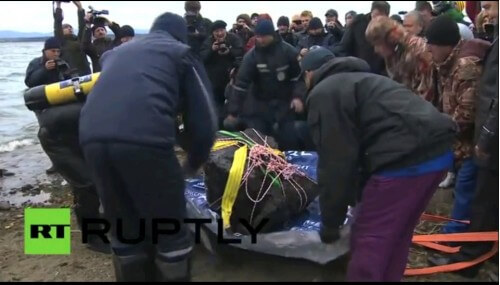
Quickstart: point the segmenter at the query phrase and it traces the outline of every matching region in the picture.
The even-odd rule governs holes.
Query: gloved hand
[[[322,225],[319,232],[320,237],[322,242],[328,244],[333,243],[336,241],[340,238],[340,230],[341,229],[337,228],[326,227]]]

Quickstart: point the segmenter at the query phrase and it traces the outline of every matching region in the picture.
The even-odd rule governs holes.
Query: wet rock
[[[14,176],[14,173],[10,172],[5,169],[0,169],[0,178],[5,177]]]
[[[28,192],[29,190],[33,189],[33,186],[30,184],[28,184],[20,188],[20,191],[24,193],[24,192]]]
[[[302,213],[306,208],[318,195],[318,187],[314,182],[300,175],[293,175],[292,179],[306,191],[300,192],[287,180],[281,179],[282,188],[279,183],[273,183],[273,178],[265,173],[265,169],[255,169],[249,174],[246,185],[242,185],[239,190],[233,207],[230,222],[232,231],[244,234],[249,233],[239,220],[242,219],[248,222],[255,228],[265,219],[269,219],[261,231],[262,233],[271,232],[284,226],[286,222]],[[207,198],[212,210],[220,213],[222,198],[231,167],[233,162],[234,154],[239,146],[232,146],[211,153],[209,158],[204,168],[205,174],[205,184],[207,188]],[[253,130],[246,130],[245,134],[258,144],[264,145],[264,139],[271,148],[278,148],[273,138],[258,134]],[[261,159],[269,161],[269,157],[261,157]],[[245,173],[248,167],[245,162]],[[253,203],[256,198],[259,202]],[[269,189],[265,196],[264,192]]]
[[[7,201],[0,201],[0,211],[7,211],[11,209],[11,206],[9,202]]]

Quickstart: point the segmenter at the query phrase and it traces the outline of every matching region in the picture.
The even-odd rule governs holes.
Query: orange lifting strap
[[[498,232],[469,232],[465,233],[442,234],[424,235],[414,235],[412,241],[415,244],[450,254],[459,252],[460,247],[451,247],[436,243],[439,242],[495,242],[491,250],[485,254],[473,260],[438,266],[419,268],[406,268],[404,275],[407,276],[427,275],[431,274],[450,272],[456,271],[471,267],[487,260],[495,255],[498,251]],[[469,221],[461,221],[433,215],[423,214],[421,220],[436,222],[441,222],[454,221],[466,224],[469,224]]]

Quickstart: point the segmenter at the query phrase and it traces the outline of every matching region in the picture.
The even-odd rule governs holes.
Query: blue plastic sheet
[[[326,245],[321,242],[318,233],[320,226],[320,215],[318,199],[315,199],[308,207],[304,213],[298,217],[286,223],[282,230],[271,233],[259,234],[257,238],[257,243],[251,243],[250,236],[224,233],[226,238],[232,238],[236,237],[242,240],[242,244],[230,244],[233,246],[248,250],[280,256],[305,259],[322,264],[324,264],[337,258],[346,253],[349,248],[348,238],[350,226],[352,222],[351,208],[346,218],[345,225],[341,232],[341,238],[335,243]],[[218,229],[216,221],[220,218],[218,214],[210,209],[206,197],[206,190],[203,179],[190,179],[186,181],[186,194],[188,214],[191,218],[207,218],[212,219],[212,223],[206,226],[214,235],[217,234]],[[297,166],[312,179],[316,181],[317,177],[317,153],[313,152],[301,152],[291,151],[285,153],[287,161]]]

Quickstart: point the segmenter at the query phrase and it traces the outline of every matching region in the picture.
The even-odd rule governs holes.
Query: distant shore
[[[43,42],[50,37],[24,37],[22,38],[0,38],[0,43],[15,42]]]

